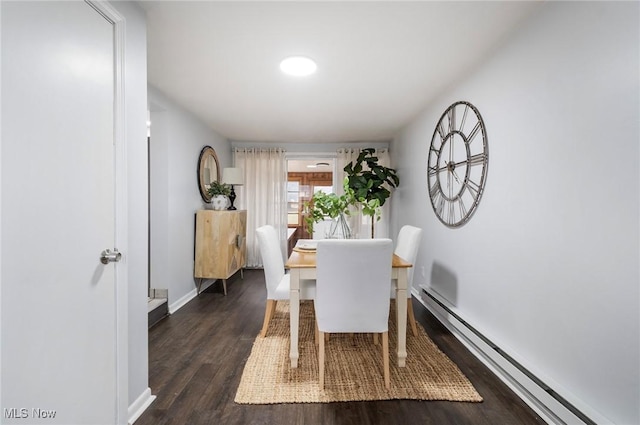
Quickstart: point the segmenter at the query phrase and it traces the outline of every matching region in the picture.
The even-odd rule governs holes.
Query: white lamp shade
[[[227,184],[234,185],[243,185],[244,181],[244,176],[242,168],[224,168],[222,175],[222,181]]]

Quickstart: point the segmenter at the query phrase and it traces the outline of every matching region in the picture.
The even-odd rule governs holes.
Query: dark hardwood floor
[[[240,405],[233,402],[247,357],[262,324],[266,295],[263,270],[246,270],[242,281],[238,275],[228,282],[228,296],[223,296],[221,285],[216,283],[175,313],[152,327],[149,332],[149,379],[152,393],[158,397],[136,422],[136,425],[188,424],[320,424],[324,425],[341,424],[400,424],[404,425],[421,424],[488,424],[545,424],[542,420],[482,364],[417,301],[413,300],[416,318],[443,352],[447,354],[470,380],[484,399],[483,403],[399,400],[389,401],[312,404]]]

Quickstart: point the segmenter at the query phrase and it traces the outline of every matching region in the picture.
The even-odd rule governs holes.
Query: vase
[[[216,195],[211,198],[211,203],[214,210],[222,210],[226,209],[229,203],[227,196],[223,195]]]
[[[332,220],[329,230],[325,236],[326,238],[331,239],[351,239],[352,235],[350,227],[347,218],[345,214],[341,213],[341,214]]]

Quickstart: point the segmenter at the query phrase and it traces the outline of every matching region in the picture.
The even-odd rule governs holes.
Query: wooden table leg
[[[300,285],[300,269],[291,269],[290,272],[290,337],[290,359],[292,368],[297,368],[299,355],[298,348],[299,320]]]

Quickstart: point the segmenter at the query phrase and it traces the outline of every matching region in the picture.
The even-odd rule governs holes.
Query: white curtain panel
[[[342,148],[337,150],[337,159],[336,164],[338,181],[338,188],[337,192],[339,195],[344,193],[342,183],[346,175],[343,168],[348,164],[356,160],[361,150],[352,148]],[[365,239],[371,238],[371,217],[364,215],[359,211],[352,211],[349,221],[352,231],[356,238]],[[393,197],[393,190],[391,197],[387,200],[382,208],[381,219],[375,223],[375,238],[389,238],[389,219],[390,203]],[[379,159],[378,163],[386,167],[390,167],[391,162],[388,148],[376,149],[376,155]]]
[[[286,202],[287,167],[285,157],[285,151],[280,148],[234,148],[234,165],[244,170],[245,184],[240,188],[236,204],[238,208],[247,210],[247,224],[246,234],[247,240],[246,267],[262,267],[262,261],[257,243],[256,229],[264,225],[269,224],[275,228],[280,239],[283,258],[286,258],[287,227]]]

